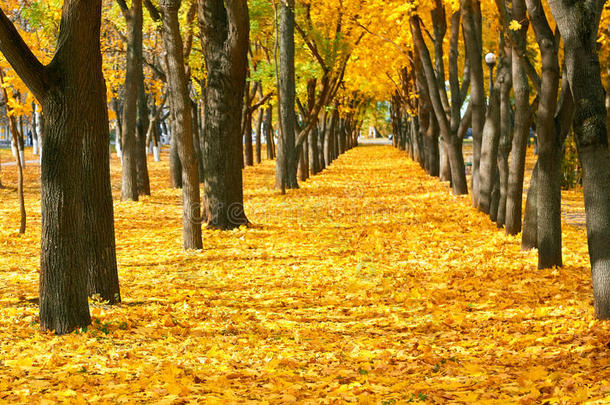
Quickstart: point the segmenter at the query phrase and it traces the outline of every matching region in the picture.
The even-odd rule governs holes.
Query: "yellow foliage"
[[[31,165],[26,169],[29,234],[19,238],[17,198],[12,190],[0,190],[0,286],[0,339],[2,343],[0,393],[3,402],[24,403],[258,402],[277,403],[401,403],[412,402],[447,403],[573,403],[587,401],[603,403],[610,394],[607,360],[610,325],[594,320],[585,230],[564,225],[565,267],[558,270],[536,270],[536,252],[520,252],[518,238],[505,236],[487,218],[470,207],[469,197],[452,197],[446,186],[429,177],[403,154],[389,147],[364,147],[348,152],[321,174],[283,197],[274,190],[273,161],[245,170],[245,209],[254,226],[229,232],[204,231],[204,250],[197,252],[181,252],[181,191],[168,189],[167,153],[161,163],[150,162],[153,196],[138,202],[115,202],[117,243],[123,303],[114,307],[92,300],[93,324],[87,332],[58,337],[38,331],[37,285],[40,215],[38,167]],[[115,198],[120,190],[120,165],[113,157],[112,172]],[[15,168],[2,167],[3,184],[15,184]],[[5,163],[10,151],[0,151]]]

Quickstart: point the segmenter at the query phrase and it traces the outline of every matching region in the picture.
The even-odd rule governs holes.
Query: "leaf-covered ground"
[[[154,196],[137,203],[116,202],[117,236],[123,303],[114,308],[92,301],[93,325],[87,332],[60,337],[39,332],[36,307],[40,215],[36,167],[27,169],[28,235],[17,237],[18,218],[15,191],[0,190],[0,401],[29,403],[78,402],[122,403],[207,401],[213,402],[325,403],[348,402],[389,404],[411,402],[446,403],[565,403],[610,401],[610,325],[593,319],[591,282],[584,229],[564,226],[564,269],[537,271],[535,252],[521,253],[518,238],[507,237],[485,218],[470,207],[469,198],[451,196],[446,185],[426,176],[420,168],[390,146],[369,146],[350,151],[322,173],[283,197],[273,190],[273,162],[245,170],[247,213],[254,226],[227,233],[205,231],[203,252],[181,252],[180,192],[167,189],[168,162],[150,163]],[[14,169],[2,168],[3,183],[14,184]],[[118,192],[120,168],[113,162],[114,192]]]

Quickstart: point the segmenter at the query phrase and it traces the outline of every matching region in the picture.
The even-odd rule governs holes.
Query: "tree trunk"
[[[325,109],[324,109],[321,115],[319,120],[318,131],[318,154],[319,170],[320,172],[326,168],[325,151],[326,124],[327,113]]]
[[[264,109],[261,107],[259,110],[257,118],[255,131],[256,135],[255,145],[255,160],[257,164],[260,164],[262,160],[262,143],[263,129]]]
[[[122,200],[138,201],[137,164],[137,155],[136,142],[138,95],[139,79],[141,57],[138,53],[138,47],[141,54],[142,32],[142,24],[143,18],[141,0],[135,0],[132,4],[131,10],[123,10],[127,25],[127,55],[126,62],[125,91],[123,110],[122,152],[123,156],[121,195]]]
[[[282,189],[286,188],[291,189],[298,188],[297,175],[297,166],[298,152],[295,146],[296,117],[295,112],[295,53],[294,30],[295,26],[294,5],[294,0],[281,0],[279,29],[280,67],[279,89],[280,99],[280,121],[281,127],[280,136],[282,140],[281,144],[282,152],[278,154],[278,168],[281,178],[277,188]],[[283,162],[279,162],[281,156]]]
[[[247,4],[241,1],[205,0],[198,0],[199,21],[203,52],[208,71],[206,91],[205,120],[204,136],[205,140],[204,162],[205,176],[205,199],[208,227],[218,229],[232,229],[248,223],[243,207],[243,183],[241,165],[243,161],[241,149],[242,141],[241,118],[246,80],[249,33],[249,20]]]
[[[537,204],[537,231],[538,263],[539,269],[562,265],[561,238],[561,153],[560,140],[555,126],[554,115],[557,108],[557,98],[559,79],[558,51],[558,41],[551,29],[541,4],[540,0],[525,0],[541,54],[542,70],[540,97],[536,125],[538,140]]]
[[[264,124],[264,129],[266,144],[267,155],[266,158],[270,160],[275,158],[274,150],[274,146],[273,135],[274,137],[272,126],[272,119],[273,109],[272,107],[268,107],[265,112]]]
[[[521,231],[522,221],[522,201],[524,176],[527,146],[527,140],[529,136],[529,83],[525,69],[520,60],[516,47],[524,46],[529,22],[526,17],[525,5],[523,0],[513,0],[513,17],[523,25],[515,34],[520,44],[513,45],[512,54],[512,76],[514,92],[515,108],[512,150],[510,161],[506,209],[506,234],[515,235]]]
[[[183,185],[182,180],[182,167],[179,156],[178,151],[178,146],[177,131],[176,127],[177,123],[176,119],[173,116],[173,107],[172,110],[170,120],[171,135],[170,144],[170,187],[175,188],[182,188]]]
[[[467,44],[466,51],[469,62],[470,70],[470,81],[471,85],[470,98],[470,103],[472,110],[472,123],[473,151],[471,197],[472,195],[473,206],[478,208],[479,204],[479,174],[483,129],[485,121],[485,100],[484,79],[482,61],[482,50],[480,46],[480,39],[478,34],[477,21],[479,17],[480,7],[478,0],[461,0],[461,4],[463,17],[463,31],[464,39]]]
[[[481,144],[480,161],[478,173],[479,195],[479,203],[478,208],[486,214],[490,214],[491,208],[491,198],[493,189],[495,185],[497,170],[497,161],[498,147],[500,135],[500,78],[498,78],[497,83],[491,91],[487,115],[483,131],[483,135]]]
[[[170,106],[174,120],[173,135],[182,170],[183,230],[183,249],[202,249],[201,218],[201,206],[198,167],[193,143],[192,126],[192,111],[189,97],[184,65],[183,44],[180,32],[178,13],[182,0],[161,0],[160,4],[163,24],[163,41],[165,50],[167,54],[167,76]]]
[[[508,160],[511,145],[510,136],[512,129],[511,120],[512,122],[512,113],[510,96],[512,85],[512,64],[511,47],[506,48],[507,65],[503,80],[501,84],[500,124],[500,137],[498,149],[497,163],[498,169],[500,190],[498,211],[496,221],[499,228],[504,227],[506,216],[506,205],[508,190],[508,183],[509,171]]]
[[[137,48],[139,61],[138,66],[138,95],[137,118],[136,154],[137,168],[137,188],[140,196],[148,196],[151,194],[147,158],[147,135],[149,124],[149,113],[146,90],[144,81],[142,43],[140,38]]]
[[[310,166],[310,174],[314,175],[320,172],[320,168],[318,148],[318,129],[316,125],[309,134],[309,141],[308,139],[309,150],[308,150]]]
[[[610,319],[610,200],[607,193],[610,188],[610,160],[604,103],[604,93],[601,81],[600,66],[597,50],[597,30],[604,1],[599,1],[582,4],[568,2],[561,0],[550,0],[549,4],[563,38],[564,44],[566,69],[574,101],[575,109],[573,126],[580,160],[583,167],[583,181],[589,254],[592,270],[595,311],[596,316],[601,319]]]
[[[105,84],[102,72],[102,60],[100,47],[101,1],[68,0],[64,2],[57,50],[51,64],[45,67],[34,57],[4,13],[0,11],[0,49],[16,71],[42,105],[46,120],[41,172],[42,194],[41,200],[42,224],[40,290],[40,320],[42,328],[62,334],[90,324],[87,295],[87,278],[105,274],[104,284],[118,284],[114,247],[113,217],[110,187],[108,145],[109,139]],[[100,231],[106,231],[101,244],[97,247],[106,253],[101,259],[94,256],[101,251],[93,249],[92,243]],[[117,293],[112,301],[120,299]]]

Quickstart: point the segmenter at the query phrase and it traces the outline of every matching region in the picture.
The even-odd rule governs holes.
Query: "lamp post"
[[[496,64],[497,58],[495,54],[491,52],[490,52],[485,55],[485,62],[487,65],[489,69],[489,91],[490,97],[493,87],[493,70]]]

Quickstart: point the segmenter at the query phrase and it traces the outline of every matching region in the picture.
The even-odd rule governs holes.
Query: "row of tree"
[[[272,159],[277,152],[277,188],[282,192],[324,169],[340,154],[356,145],[368,97],[341,90],[350,51],[323,52],[325,39],[316,38],[307,4],[300,25],[295,19],[294,0],[274,4],[273,34],[275,48],[266,61],[274,68],[274,86],[267,86],[255,76],[254,48],[264,46],[250,38],[251,23],[248,2],[236,0],[197,0],[182,5],[181,0],[131,0],[116,0],[115,6],[107,6],[104,1],[64,0],[54,56],[47,61],[36,55],[23,38],[36,27],[18,14],[11,19],[0,7],[0,51],[41,107],[44,124],[41,131],[42,238],[40,284],[40,327],[62,334],[90,324],[88,296],[97,295],[112,304],[121,301],[116,257],[113,205],[110,181],[110,122],[114,120],[116,144],[122,158],[121,199],[137,201],[140,195],[150,194],[146,153],[149,144],[159,148],[159,132],[167,119],[171,140],[169,177],[173,186],[183,189],[183,248],[202,249],[202,223],[211,228],[225,230],[249,224],[244,210],[242,168],[253,163],[252,121],[256,111],[260,109],[256,123],[256,162],[261,162],[263,132],[267,143],[267,156]],[[120,91],[107,93],[104,64],[109,50],[102,48],[100,40],[106,7],[118,7],[124,19],[125,28],[113,27],[125,43],[122,65],[126,68]],[[320,66],[307,76],[306,98],[302,103],[295,71],[295,31]],[[151,38],[144,30],[146,14],[156,24],[154,33],[161,39],[145,56],[144,47]],[[188,59],[197,46],[204,75],[197,81]],[[278,106],[278,134],[275,146],[272,107]],[[332,42],[337,47],[343,35],[339,18]],[[147,78],[162,83],[157,93]],[[111,121],[108,112],[116,114]]]
[[[596,316],[602,319],[610,318],[610,159],[608,148],[605,99],[598,52],[598,29],[604,8],[605,1],[575,2],[564,0],[549,0],[547,8],[540,0],[495,1],[499,40],[495,43],[497,55],[497,75],[494,81],[491,72],[496,61],[491,57],[483,61],[484,21],[479,0],[462,0],[457,4],[435,0],[431,3],[412,7],[407,17],[413,45],[407,50],[409,63],[400,71],[392,101],[391,114],[397,147],[404,149],[431,174],[451,183],[454,194],[469,193],[462,147],[464,138],[470,128],[472,135],[472,174],[470,188],[473,206],[485,213],[510,235],[521,233],[523,249],[538,248],[538,268],[562,266],[561,213],[561,165],[566,138],[573,133],[582,169],[590,259],[592,268]],[[526,153],[530,129],[534,124],[536,129],[538,157],[527,193],[525,213],[522,212]],[[445,68],[445,43],[447,29],[449,33],[448,73]],[[488,94],[486,98],[484,61],[490,66]],[[463,72],[460,77],[460,58]]]

